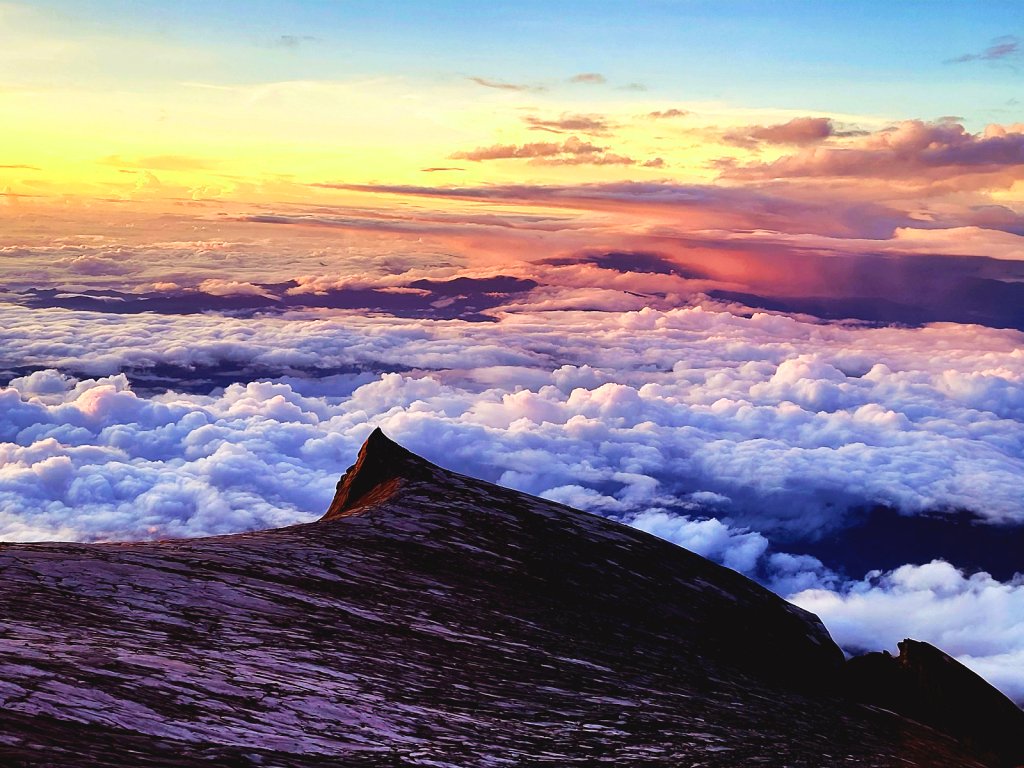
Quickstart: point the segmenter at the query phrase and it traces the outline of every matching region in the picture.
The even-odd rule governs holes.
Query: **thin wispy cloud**
[[[573,114],[563,114],[559,118],[545,119],[535,116],[527,116],[522,120],[534,130],[540,130],[558,133],[573,132],[581,132],[593,135],[600,135],[607,134],[611,127],[607,118],[597,115]]]
[[[284,34],[276,38],[273,42],[274,47],[296,50],[307,44],[319,42],[319,37],[308,35],[300,35]]]
[[[1000,61],[1019,58],[1024,51],[1021,39],[1015,36],[1003,36],[992,41],[992,44],[981,52],[965,54],[946,60],[946,63],[964,63],[978,61]]]
[[[534,92],[544,90],[543,86],[520,83],[516,83],[488,78],[475,76],[466,78],[480,86],[493,89],[509,91]]]
[[[562,142],[536,142],[519,145],[511,144],[504,144],[481,147],[472,150],[456,152],[450,156],[454,159],[462,159],[480,162],[488,160],[549,158],[566,155],[598,155],[606,148],[572,137]]]

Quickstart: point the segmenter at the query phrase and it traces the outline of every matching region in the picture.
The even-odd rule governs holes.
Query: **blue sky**
[[[337,80],[380,75],[439,81],[475,76],[555,86],[566,77],[582,71],[601,72],[613,88],[642,83],[648,93],[675,99],[718,100],[754,107],[822,109],[859,114],[912,114],[930,118],[955,112],[970,122],[1008,119],[1003,112],[1020,89],[1021,71],[1013,59],[948,63],[948,59],[983,51],[999,38],[1022,33],[1020,5],[1014,2],[946,3],[699,2],[694,0],[633,3],[591,2],[528,2],[491,4],[460,2],[194,2],[116,2],[45,0],[31,4],[40,13],[33,22],[56,32],[106,40],[122,38],[183,47],[196,54],[176,67],[125,61],[116,73],[107,61],[77,69],[77,76],[119,80],[176,78],[244,83],[290,80]]]

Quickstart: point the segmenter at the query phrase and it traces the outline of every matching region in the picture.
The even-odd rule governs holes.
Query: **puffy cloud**
[[[108,275],[121,276],[140,271],[140,266],[133,261],[123,252],[102,252],[86,253],[62,259],[59,263],[65,272],[74,275],[81,275],[104,276]]]
[[[725,134],[725,141],[745,146],[752,146],[758,143],[799,145],[816,144],[834,135],[835,128],[830,118],[800,117],[781,124],[762,126],[750,126],[741,130],[730,131]]]
[[[1019,126],[990,126],[983,133],[971,134],[961,124],[952,120],[933,122],[909,120],[838,147],[813,147],[764,163],[724,166],[724,177],[740,179],[849,178],[884,179],[920,186],[940,185],[942,189],[971,189],[989,187],[1008,187],[1024,176],[1024,130]]]
[[[628,520],[630,525],[675,543],[701,555],[721,562],[728,567],[744,573],[753,573],[768,548],[768,540],[756,532],[733,529],[716,518],[697,520],[684,516],[672,515],[663,511],[650,510]]]
[[[239,319],[204,317],[108,316],[13,308],[0,311],[7,362],[97,377],[122,372],[144,381],[151,371],[236,372],[242,382],[256,369],[263,376],[288,377],[290,392],[332,397],[330,385],[309,380],[345,374],[324,413],[396,424],[411,446],[435,457],[465,457],[465,470],[539,494],[576,484],[618,501],[617,514],[638,514],[650,508],[692,503],[694,492],[713,493],[715,514],[771,535],[843,527],[845,509],[883,504],[911,514],[964,508],[995,521],[1024,521],[1015,479],[1024,469],[1020,427],[1024,397],[1019,334],[965,326],[906,329],[827,325],[760,313],[748,318],[697,308],[621,312],[524,311],[470,330],[466,323],[354,316]],[[59,384],[52,373],[14,382],[38,410]],[[377,370],[407,371],[352,390],[352,378]],[[540,453],[525,465],[511,458],[527,446]],[[28,412],[46,423],[59,418],[31,408]],[[150,402],[133,396],[109,404]]]

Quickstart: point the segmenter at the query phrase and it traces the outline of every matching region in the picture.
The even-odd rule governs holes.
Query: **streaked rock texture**
[[[890,712],[854,703],[843,695],[844,659],[816,617],[792,606],[752,582],[685,550],[614,522],[442,470],[407,452],[375,431],[342,481],[329,513],[318,523],[252,534],[160,543],[5,545],[0,553],[0,766],[469,766],[568,765],[966,767],[999,764],[985,751]]]

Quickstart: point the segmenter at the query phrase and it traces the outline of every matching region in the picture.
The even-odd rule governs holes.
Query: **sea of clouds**
[[[229,533],[313,520],[326,509],[337,481],[374,425],[418,453],[459,471],[625,521],[753,576],[822,617],[839,643],[850,649],[889,647],[906,636],[933,642],[962,659],[1019,700],[1024,700],[1024,582],[962,572],[946,561],[914,562],[887,572],[848,573],[783,544],[811,533],[841,530],[850,511],[881,505],[912,515],[965,509],[992,523],[1024,523],[1019,477],[1024,476],[1024,333],[976,326],[873,327],[764,313],[739,314],[709,302],[686,307],[613,312],[519,309],[490,324],[311,311],[260,317],[121,315],[0,305],[0,363],[20,370],[0,392],[0,539],[10,541],[140,539]],[[199,395],[183,386],[158,393],[133,390],[131,372],[162,366],[178,371],[259,368],[260,376]]]

